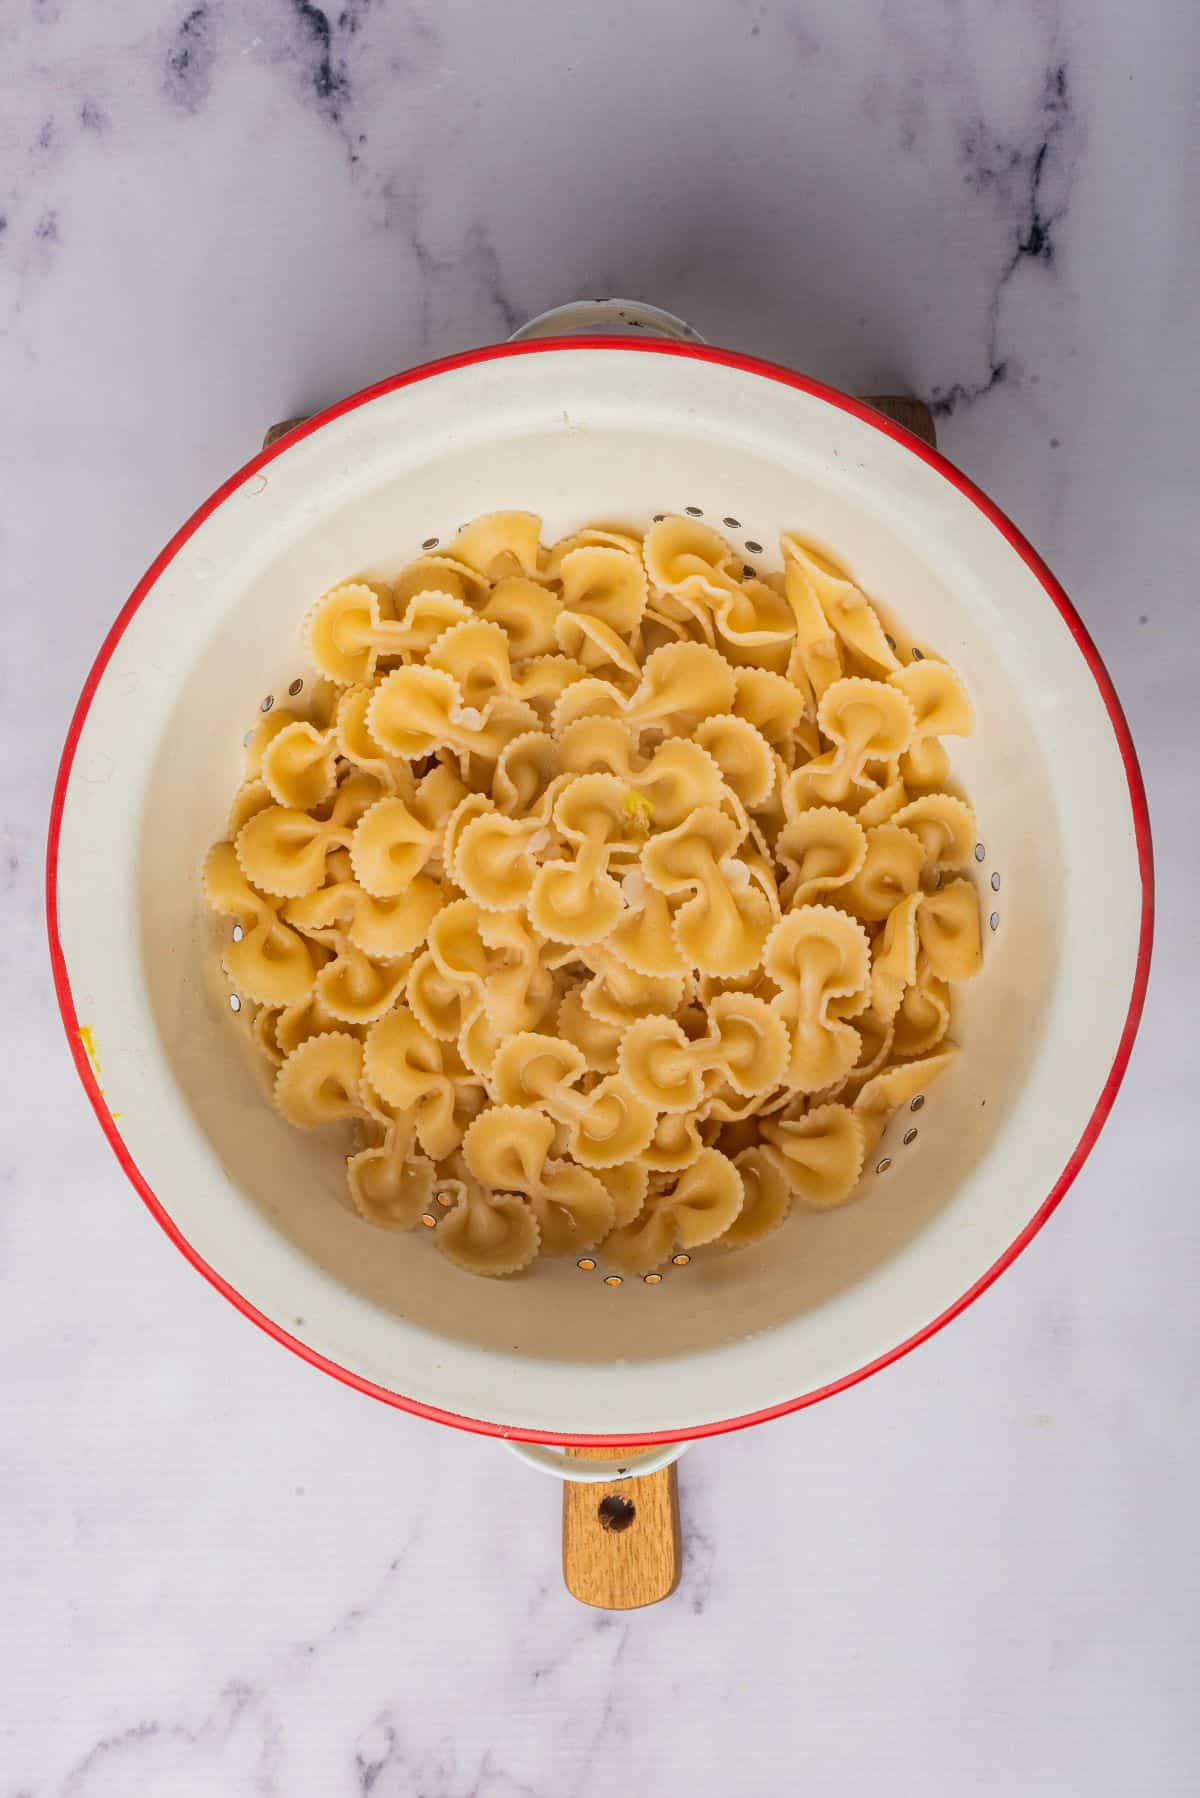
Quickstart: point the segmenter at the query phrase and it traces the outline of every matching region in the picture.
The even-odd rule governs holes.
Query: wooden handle
[[[621,1611],[653,1604],[669,1596],[679,1583],[682,1561],[676,1463],[641,1477],[596,1484],[563,1482],[563,1574],[568,1589],[580,1601],[601,1608]],[[606,1460],[640,1453],[639,1449],[568,1449],[572,1457]]]
[[[867,403],[930,445],[936,448],[936,434],[933,416],[928,406],[921,400],[906,396],[869,396]]]

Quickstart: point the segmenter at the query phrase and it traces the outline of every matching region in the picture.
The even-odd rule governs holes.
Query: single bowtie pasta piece
[[[871,974],[871,1010],[889,1025],[894,1018],[904,992],[915,981],[918,955],[918,914],[923,901],[922,895],[914,892],[899,902],[888,916],[881,934],[873,943]]]
[[[775,762],[769,741],[752,723],[732,713],[704,718],[697,727],[695,742],[713,758],[724,781],[745,807],[752,810],[765,803],[771,794],[775,779]],[[698,798],[697,803],[709,802]]]
[[[668,594],[700,594],[711,601],[720,600],[736,586],[737,560],[729,543],[709,526],[687,517],[675,515],[665,517],[653,525],[646,534],[642,547],[646,571],[652,585]]]
[[[605,1257],[629,1273],[644,1274],[665,1263],[675,1250],[689,1251],[719,1238],[730,1228],[744,1204],[745,1191],[740,1173],[734,1163],[716,1149],[706,1148],[680,1174],[670,1177],[660,1190],[650,1192],[641,1213],[633,1222],[611,1233],[604,1245]]]
[[[861,590],[843,576],[827,558],[790,532],[780,540],[789,574],[793,572],[807,582],[827,622],[839,640],[844,654],[861,664],[872,675],[889,675],[900,667],[899,659],[873,607]]]
[[[262,777],[274,800],[283,807],[310,810],[321,804],[332,792],[335,786],[337,745],[332,731],[319,731],[309,722],[301,720],[289,725],[275,736],[265,750],[262,759]]]
[[[411,1132],[398,1122],[393,1122],[387,1128],[382,1144],[365,1148],[348,1159],[347,1178],[351,1199],[359,1213],[370,1222],[387,1229],[408,1230],[415,1226],[430,1205],[436,1178],[436,1166],[429,1158],[414,1151]]]
[[[734,857],[742,832],[734,819],[712,807],[701,807],[683,824],[649,841],[642,855],[644,877],[666,895],[690,894],[674,918],[675,940],[689,962],[702,973],[734,977],[757,966],[775,917],[767,897],[746,878],[734,878],[739,865]]]
[[[916,923],[922,949],[934,974],[947,981],[972,978],[983,963],[978,899],[974,887],[966,879],[957,879],[922,897],[916,915]]]
[[[408,644],[404,627],[394,619],[384,617],[382,590],[364,582],[351,582],[334,589],[318,600],[310,612],[306,624],[308,647],[314,663],[325,677],[342,687],[372,680],[380,654],[400,655]]]
[[[646,575],[639,556],[623,548],[597,544],[578,546],[566,552],[557,564],[565,611],[588,615],[623,637],[637,629],[645,607],[647,595]]]
[[[335,936],[336,954],[317,974],[314,987],[315,995],[332,1015],[347,1023],[358,1025],[371,1023],[390,1010],[403,993],[408,969],[406,962],[375,961],[345,937]]]
[[[535,1260],[540,1248],[540,1230],[528,1200],[516,1194],[489,1191],[473,1182],[458,1182],[444,1184],[443,1193],[454,1200],[435,1233],[436,1248],[450,1261],[467,1273],[502,1278],[519,1272]]]
[[[232,842],[216,843],[206,860],[203,877],[204,894],[211,909],[231,919],[242,933],[226,944],[222,953],[222,965],[238,990],[248,998],[264,1005],[287,1007],[307,999],[313,991],[319,959],[301,935],[280,920],[272,904],[246,880]]]
[[[377,898],[396,898],[406,893],[429,859],[435,834],[415,816],[402,798],[385,796],[368,809],[358,821],[349,842],[350,856],[356,879],[364,891]]]
[[[860,867],[838,889],[837,902],[865,923],[881,923],[904,897],[917,891],[925,858],[925,850],[919,835],[889,820],[866,831],[864,856]]]
[[[426,1154],[437,1160],[457,1149],[463,1133],[456,1107],[456,1072],[446,1068],[447,1046],[424,1029],[407,1007],[398,1003],[369,1030],[363,1054],[364,1075],[371,1089],[393,1110],[415,1116],[417,1133]]]
[[[771,933],[763,959],[764,970],[780,989],[772,1004],[791,1032],[791,1054],[786,1077],[797,1092],[820,1092],[847,1074],[858,1058],[861,1042],[853,1026],[843,1020],[865,1006],[869,994],[870,944],[863,927],[843,913],[824,905],[801,907],[784,917]]]
[[[862,872],[867,856],[867,837],[858,819],[834,807],[819,807],[801,813],[784,827],[775,841],[775,856],[789,872],[780,893],[786,906],[804,905],[847,884]]]
[[[931,657],[926,657],[896,670],[890,677],[890,684],[904,692],[912,706],[915,718],[914,738],[922,740],[948,735],[970,736],[975,728],[974,708],[964,683],[950,665]]]
[[[556,621],[562,610],[561,597],[539,582],[522,576],[512,576],[496,581],[478,615],[502,626],[508,638],[510,654],[518,661],[555,652],[558,647]]]
[[[855,1111],[837,1103],[828,1103],[812,1109],[799,1119],[771,1122],[763,1126],[764,1139],[777,1152],[796,1201],[803,1207],[821,1211],[837,1207],[851,1197],[861,1175],[866,1151],[866,1135],[862,1119]]]
[[[275,1104],[286,1119],[294,1125],[305,1128],[371,1115],[363,1089],[364,1047],[356,1036],[340,1032],[329,1032],[309,1037],[287,1056],[277,1072],[274,1085]]]
[[[733,1158],[743,1184],[744,1200],[740,1211],[718,1239],[720,1246],[728,1249],[743,1248],[759,1242],[775,1232],[786,1219],[792,1203],[791,1183],[779,1155],[768,1147],[759,1145],[744,1149]]]
[[[539,569],[541,520],[535,513],[512,510],[483,515],[463,529],[447,549],[448,556],[491,581],[509,575],[535,575]]]
[[[927,868],[934,870],[959,868],[971,860],[976,839],[976,823],[974,813],[965,802],[952,795],[935,792],[913,800],[896,811],[890,821],[916,835],[921,842]]]

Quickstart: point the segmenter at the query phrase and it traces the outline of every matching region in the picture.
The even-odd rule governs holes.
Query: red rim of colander
[[[69,727],[56,780],[49,822],[46,885],[47,924],[55,990],[75,1065],[102,1128],[123,1169],[158,1223],[189,1262],[246,1317],[303,1359],[359,1391],[415,1415],[485,1436],[542,1443],[603,1447],[643,1446],[718,1435],[780,1417],[843,1391],[899,1359],[937,1332],[982,1294],[1025,1248],[1065,1195],[1095,1143],[1123,1079],[1142,1012],[1150,962],[1154,909],[1154,883],[1149,815],[1141,773],[1126,719],[1106,668],[1083,623],[1050,570],[1005,514],[968,478],[931,447],[865,403],[779,365],[728,350],[658,340],[583,336],[488,346],[426,364],[374,384],[312,416],[249,461],[214,492],[169,541],[136,586],[105,638],[84,684]],[[728,367],[799,390],[853,416],[897,442],[937,472],[991,521],[1036,577],[1066,623],[1097,683],[1121,754],[1129,788],[1142,889],[1142,908],[1137,961],[1127,1014],[1112,1065],[1084,1131],[1052,1189],[1010,1246],[957,1300],[916,1333],[863,1366],[826,1385],[758,1411],[686,1428],[625,1435],[566,1434],[507,1426],[442,1410],[383,1387],[328,1359],[263,1314],[194,1250],[141,1174],[105,1104],[84,1045],[58,929],[57,902],[59,844],[66,794],[80,734],[104,671],[129,622],[181,547],[230,494],[298,441],[375,398],[441,374],[492,360],[583,349],[690,358]]]

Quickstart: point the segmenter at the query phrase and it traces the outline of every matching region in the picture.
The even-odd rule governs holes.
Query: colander
[[[1077,614],[1040,558],[995,506],[945,459],[862,403],[779,366],[695,343],[595,336],[512,343],[452,357],[382,381],[296,427],[231,477],[174,536],[141,580],[101,647],[70,726],[54,801],[48,861],[48,921],[57,992],[79,1072],[114,1152],[146,1204],[186,1257],[245,1314],[315,1366],[395,1406],[464,1429],[539,1445],[650,1446],[659,1465],[685,1441],[772,1418],[844,1388],[903,1354],[957,1314],[1019,1253],[1059,1202],[1095,1141],[1125,1069],[1146,983],[1152,912],[1148,816],[1132,743],[1110,680]],[[826,548],[913,633],[959,667],[976,699],[978,732],[953,758],[980,820],[975,873],[984,904],[985,968],[958,1005],[956,1066],[889,1125],[856,1202],[828,1215],[799,1214],[757,1248],[699,1254],[654,1282],[608,1280],[602,1257],[540,1263],[517,1281],[479,1281],[437,1255],[431,1230],[386,1234],[352,1216],[344,1199],[343,1144],[296,1132],[274,1114],[249,1069],[199,893],[200,862],[223,825],[249,727],[309,680],[298,623],[312,597],[354,572],[388,575],[480,513],[511,506],[539,512],[549,539],[599,519],[646,528],[656,513],[690,512],[726,533],[752,569],[773,567],[780,529],[797,529]]]

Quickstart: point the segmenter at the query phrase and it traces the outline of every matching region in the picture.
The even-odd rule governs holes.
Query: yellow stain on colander
[[[97,1085],[102,1098],[105,1090],[99,1083],[100,1059],[92,1026],[83,1025],[78,1027],[78,1036],[88,1057],[93,1072],[97,1079]],[[109,1109],[114,1120],[120,1118],[121,1113]]]

